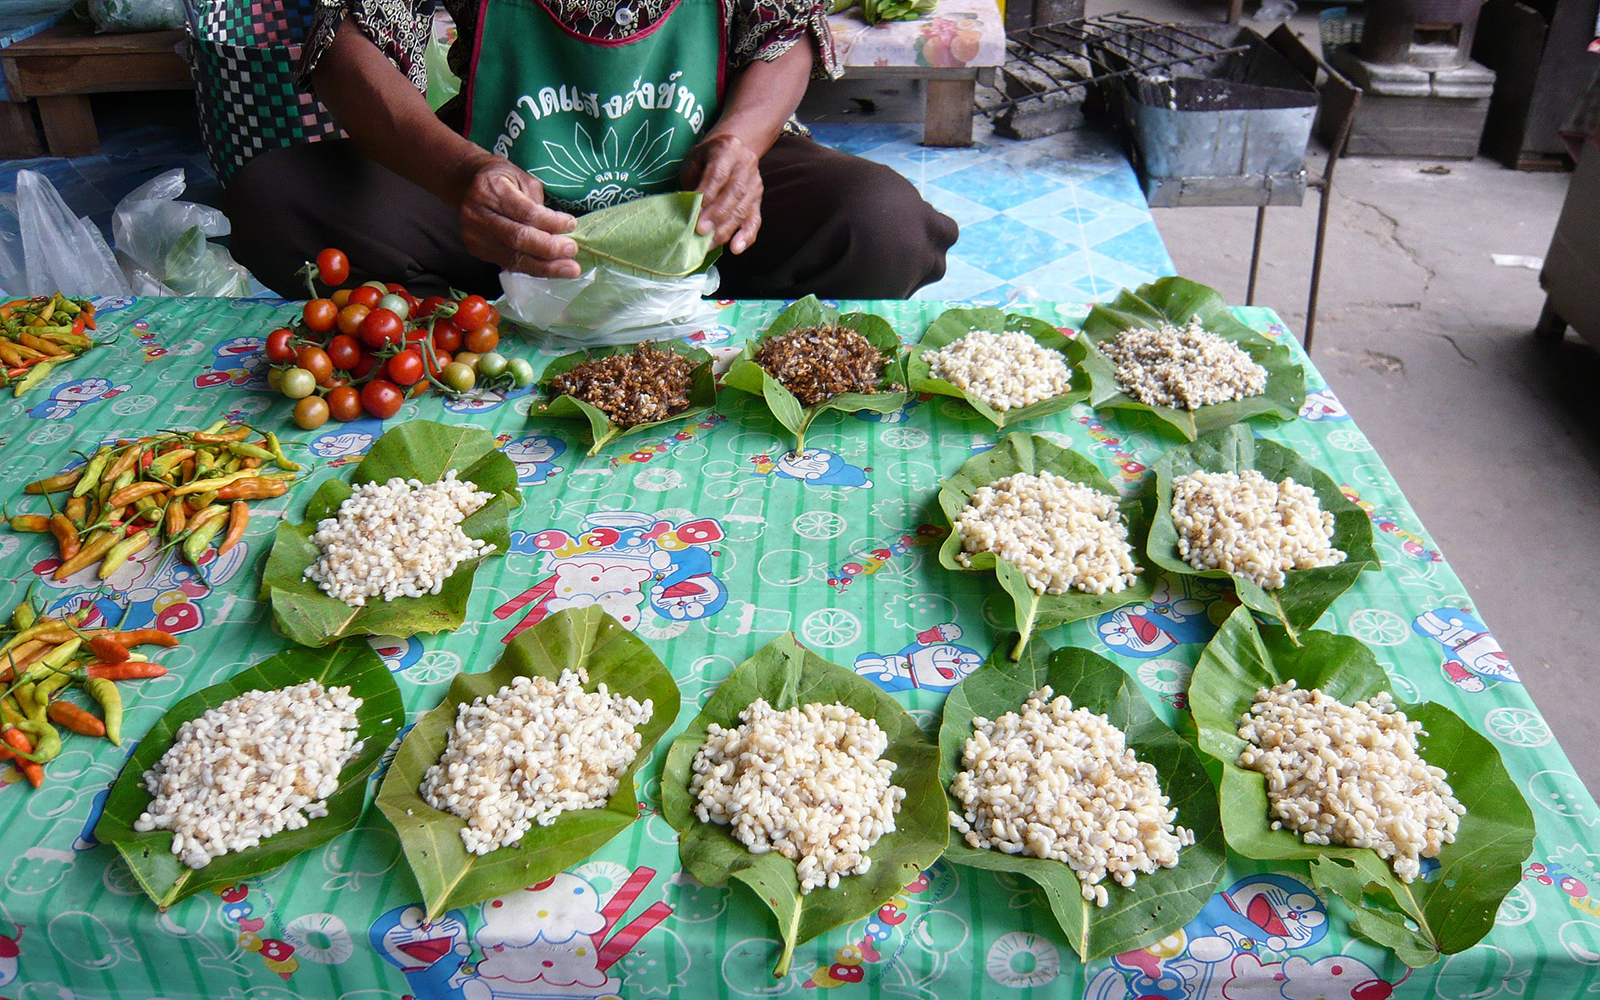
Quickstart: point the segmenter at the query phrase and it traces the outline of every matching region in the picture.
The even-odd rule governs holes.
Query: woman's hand
[[[460,220],[465,246],[476,257],[512,271],[548,278],[577,278],[582,271],[575,259],[577,244],[565,235],[576,226],[573,216],[546,207],[542,185],[536,178],[503,158],[485,155],[471,171],[460,200]]]
[[[754,242],[761,224],[760,209],[763,187],[758,168],[759,156],[737,136],[727,133],[711,134],[690,150],[683,165],[681,177],[685,189],[700,192],[703,198],[697,230],[701,235],[713,235],[714,245],[727,244],[732,253],[740,254]]]

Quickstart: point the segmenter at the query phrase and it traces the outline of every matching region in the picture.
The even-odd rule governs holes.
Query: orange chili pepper
[[[254,478],[246,478],[234,482],[217,491],[217,498],[223,500],[251,500],[273,498],[284,495],[287,491],[289,485],[283,481]]]
[[[43,780],[42,765],[23,757],[7,754],[31,784],[36,788],[41,787]],[[34,746],[21,731],[13,727],[5,729],[1,736],[10,747],[24,754],[31,754]]]
[[[77,528],[65,514],[57,513],[50,518],[50,529],[57,541],[60,554],[63,562],[71,559],[79,553],[81,546]]]
[[[109,663],[116,663],[125,662],[130,658],[126,646],[104,634],[91,636],[87,644],[88,648],[93,655],[100,660]]]
[[[248,523],[250,515],[248,504],[242,500],[236,500],[230,506],[230,517],[228,526],[223,540],[219,547],[219,555],[227,552],[240,541]]]
[[[57,700],[48,705],[47,714],[49,719],[75,733],[83,735],[102,737],[106,736],[106,728],[103,721],[91,713],[70,702]]]
[[[126,647],[150,644],[167,647],[175,647],[179,645],[178,637],[159,629],[146,628],[126,631],[114,631],[103,633],[106,637]]]
[[[131,679],[143,679],[164,676],[167,672],[166,668],[156,663],[130,661],[121,663],[109,664],[91,660],[85,667],[87,679],[101,678],[116,681]]]

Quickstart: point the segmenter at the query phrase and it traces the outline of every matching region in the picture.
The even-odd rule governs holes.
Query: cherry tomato
[[[405,295],[394,293],[390,293],[383,296],[379,302],[377,308],[384,309],[394,313],[403,320],[410,317],[410,306]]]
[[[421,353],[415,348],[407,348],[390,358],[386,364],[385,373],[388,379],[401,386],[411,386],[423,377],[423,362]]]
[[[465,392],[471,390],[476,382],[476,375],[472,368],[465,364],[458,362],[452,362],[443,369],[440,375],[441,382],[457,392]]]
[[[421,318],[432,315],[439,305],[447,301],[441,296],[431,295],[421,300],[417,308],[413,310],[413,315],[418,318]]]
[[[323,298],[309,300],[303,308],[302,317],[307,327],[313,332],[320,334],[326,333],[334,327],[340,309],[331,300]]]
[[[487,324],[492,327],[498,328],[501,321],[501,314],[497,307],[492,304],[489,305],[490,317]]]
[[[392,417],[399,411],[404,399],[404,394],[395,384],[384,379],[372,379],[362,389],[360,395],[362,404],[368,413],[381,419]]]
[[[480,356],[474,352],[463,350],[455,353],[453,361],[465,365],[475,371]]]
[[[373,287],[369,284],[365,284],[351,291],[349,301],[353,304],[360,304],[369,309],[376,308],[385,293],[381,289]]]
[[[352,289],[345,288],[333,292],[330,298],[339,309],[342,309],[349,304]]]
[[[358,333],[360,328],[370,311],[368,307],[353,303],[339,312],[338,316],[337,325],[340,332],[346,335],[354,336]]]
[[[364,319],[360,326],[361,342],[370,348],[379,348],[388,343],[398,343],[404,332],[404,326],[401,318],[387,308],[379,308],[371,311]]]
[[[384,360],[373,352],[363,351],[360,359],[350,373],[353,379],[363,379],[370,375]]]
[[[293,410],[293,419],[300,428],[307,430],[313,430],[325,424],[329,417],[329,408],[325,400],[318,396],[306,396],[298,401]]]
[[[508,359],[503,355],[494,351],[490,351],[480,356],[475,367],[478,373],[486,378],[494,378],[505,372],[508,366]]]
[[[515,386],[519,388],[529,385],[534,381],[534,372],[530,363],[523,358],[514,358],[509,361],[508,368]]]
[[[325,398],[333,419],[343,422],[359,419],[362,412],[361,393],[352,386],[340,386],[329,391]]]
[[[445,319],[436,323],[433,328],[433,344],[436,349],[453,353],[461,348],[463,336],[461,328],[457,323],[449,319]]]
[[[494,350],[498,345],[500,337],[498,330],[491,326],[483,326],[469,330],[464,337],[464,344],[468,350],[481,354]]]
[[[453,358],[449,352],[442,350],[436,350],[432,356],[433,364],[427,371],[436,378],[442,370],[452,362]],[[425,362],[429,357],[424,353]]]
[[[317,380],[313,374],[301,368],[292,368],[285,372],[281,379],[280,387],[283,394],[287,397],[293,399],[300,399],[308,397],[315,389]]]
[[[457,304],[457,310],[454,317],[455,322],[462,328],[468,330],[477,328],[488,324],[491,312],[491,305],[480,295],[468,295]]]
[[[334,248],[326,248],[317,255],[316,264],[321,281],[328,286],[337,286],[342,284],[348,279],[350,270],[348,257],[341,251]]]
[[[328,355],[335,368],[348,370],[354,368],[362,356],[362,352],[360,344],[355,338],[344,334],[339,334],[329,340],[326,350]]]
[[[333,366],[328,353],[324,349],[311,345],[300,348],[297,353],[296,360],[299,367],[311,373],[317,382],[321,383],[332,377]]]
[[[275,364],[285,363],[293,359],[295,355],[295,349],[290,342],[292,337],[292,331],[285,328],[280,328],[271,332],[266,339],[265,352],[269,361]]]
[[[400,293],[405,291],[403,284],[396,282],[389,282],[384,286],[389,293]]]

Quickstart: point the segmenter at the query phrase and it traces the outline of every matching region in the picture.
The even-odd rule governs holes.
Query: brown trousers
[[[348,139],[294,146],[256,156],[238,172],[225,196],[232,227],[231,253],[267,286],[285,297],[303,297],[306,285],[294,273],[323,247],[337,246],[350,256],[353,280],[399,281],[416,292],[442,294],[451,288],[498,295],[498,268],[472,257],[463,246],[456,209],[369,159]],[[909,181],[888,167],[826,147],[808,138],[783,136],[759,163],[763,182],[762,225],[756,240],[742,255],[724,254],[716,265],[723,278],[718,297],[737,298],[902,298],[944,275],[946,250],[957,240],[957,225],[924,201]]]

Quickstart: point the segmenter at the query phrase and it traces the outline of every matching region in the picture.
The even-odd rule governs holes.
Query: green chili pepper
[[[111,548],[104,557],[98,573],[99,579],[106,579],[120,567],[129,557],[145,548],[151,542],[149,530],[141,530],[126,537]]]
[[[15,698],[15,690],[0,698],[0,721],[11,726],[18,726],[27,720],[21,710],[20,702]]]
[[[265,437],[273,459],[279,468],[289,471],[300,471],[303,466],[288,459],[284,453],[280,441],[274,432],[267,432]]]
[[[19,684],[14,687],[12,693],[26,720],[42,719],[44,715],[44,708],[37,706],[35,700],[36,683],[30,680]]]
[[[75,316],[82,310],[74,301],[69,299],[64,296],[59,296],[56,303],[56,310],[68,316]]]
[[[113,481],[111,493],[115,493],[136,481],[136,472],[132,469],[128,469],[119,474],[117,478]]]
[[[255,458],[263,461],[276,460],[274,453],[258,445],[242,442],[230,442],[226,446],[231,453],[242,457]]]
[[[204,429],[204,433],[217,433],[229,425],[227,419],[219,419]]]
[[[50,698],[54,693],[67,685],[72,679],[71,675],[63,672],[53,672],[35,684],[34,695],[36,702],[47,710]]]
[[[120,730],[123,714],[123,706],[120,691],[112,681],[104,678],[96,678],[86,681],[85,690],[101,706],[107,737],[114,745],[120,746]]]
[[[32,758],[36,763],[43,764],[52,760],[60,753],[62,742],[59,733],[53,725],[41,716],[38,720],[31,718],[16,727],[30,737],[33,744]]]
[[[37,620],[37,614],[32,605],[31,597],[20,602],[13,611],[11,618],[12,625],[19,630],[28,628]]]
[[[191,531],[182,546],[183,557],[192,565],[196,565],[214,538],[226,525],[226,517],[219,516],[211,519]]]
[[[191,449],[179,448],[157,457],[151,464],[149,468],[151,475],[157,478],[164,478],[178,465],[192,454]]]
[[[211,448],[201,448],[196,450],[195,459],[195,479],[206,479],[216,466],[219,457]]]
[[[54,366],[54,362],[42,362],[31,367],[20,381],[14,385],[14,398],[19,398],[46,378]]]
[[[80,497],[92,490],[99,484],[100,477],[110,459],[110,449],[102,448],[89,461],[84,472],[74,487],[71,494],[74,497]]]

